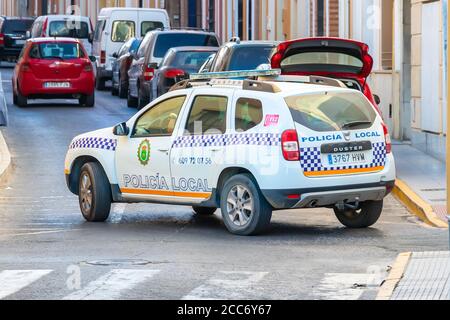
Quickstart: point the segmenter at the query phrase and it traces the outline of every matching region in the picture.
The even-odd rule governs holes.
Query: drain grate
[[[85,261],[81,263],[83,264],[97,266],[143,266],[151,264],[158,264],[169,263],[161,261],[159,262],[140,259],[102,259],[104,260],[99,260]]]

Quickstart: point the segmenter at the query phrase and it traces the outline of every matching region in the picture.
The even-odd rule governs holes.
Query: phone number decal
[[[213,164],[213,163],[211,158],[199,157],[181,157],[183,158],[179,158],[178,163],[181,165],[204,165],[208,166]]]

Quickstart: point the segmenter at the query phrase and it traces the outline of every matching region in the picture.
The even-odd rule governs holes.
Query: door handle
[[[219,152],[223,150],[221,149],[213,149],[210,151],[215,152]]]
[[[164,153],[168,153],[169,151],[169,149],[158,149],[158,151]]]

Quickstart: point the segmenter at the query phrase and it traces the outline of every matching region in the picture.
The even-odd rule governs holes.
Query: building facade
[[[168,11],[173,27],[186,27],[206,29],[216,32],[223,42],[237,35],[244,40],[283,40],[312,36],[325,36],[349,38],[367,43],[374,58],[374,69],[369,81],[374,93],[380,96],[381,100],[380,108],[394,138],[411,141],[412,145],[442,160],[445,160],[446,105],[445,72],[446,56],[444,52],[446,39],[445,29],[447,0],[0,0],[0,14],[37,16],[44,14],[64,13],[75,9],[82,15],[90,16],[94,23],[100,8],[114,6],[131,7],[164,8]]]

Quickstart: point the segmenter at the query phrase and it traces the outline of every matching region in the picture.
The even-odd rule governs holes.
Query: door
[[[180,133],[175,140],[170,156],[174,193],[189,199],[192,202],[201,202],[210,198],[214,185],[217,180],[218,175],[222,170],[225,154],[225,134],[227,131],[227,114],[228,106],[231,100],[228,91],[217,89],[215,95],[211,95],[211,91],[199,89],[189,103],[180,125]]]
[[[119,11],[115,13],[111,16],[110,22],[110,29],[108,33],[105,32],[105,36],[109,37],[107,40],[106,51],[106,69],[111,71],[111,64],[112,54],[118,51],[123,44],[129,39],[136,36],[136,33],[138,16],[137,12],[133,10],[134,11]]]
[[[422,21],[427,21],[422,26],[422,71],[421,94],[422,98],[421,109],[421,126],[422,130],[438,133],[442,132],[442,123],[441,119],[442,115],[439,99],[440,67],[440,42],[442,38],[440,35],[440,20],[435,18],[441,16],[440,7],[440,2],[432,2],[430,3],[424,3],[422,7]]]
[[[170,172],[169,152],[173,142],[172,135],[174,131],[180,111],[187,97],[181,94],[180,96],[169,98],[151,107],[139,116],[132,129],[129,137],[122,137],[118,140],[118,144],[116,152],[116,161],[117,175],[121,192],[128,199],[154,200],[159,201],[170,202],[173,195],[173,189]]]

